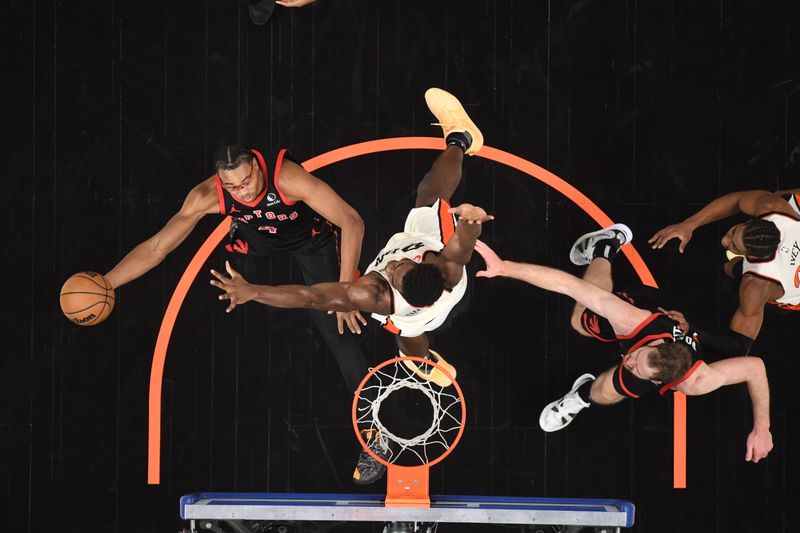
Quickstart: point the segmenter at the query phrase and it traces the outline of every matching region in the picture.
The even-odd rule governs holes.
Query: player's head
[[[746,222],[735,225],[729,229],[721,241],[723,247],[735,254],[745,256],[749,259],[768,259],[774,256],[780,241],[780,233],[775,224],[770,221],[758,218],[754,218]]]
[[[692,364],[692,358],[688,346],[678,342],[668,342],[654,346],[647,346],[634,351],[624,357],[623,363],[626,368],[639,378],[661,383],[669,383],[679,380],[688,372]]]
[[[408,259],[398,261],[392,261],[387,264],[386,271],[393,287],[399,291],[408,303],[416,307],[423,307],[430,306],[438,300],[444,289],[444,282],[442,274],[435,266],[425,263],[417,263]]]
[[[223,146],[214,157],[214,166],[219,175],[223,187],[240,199],[249,202],[256,198],[263,189],[263,181],[261,173],[252,151],[240,145]]]

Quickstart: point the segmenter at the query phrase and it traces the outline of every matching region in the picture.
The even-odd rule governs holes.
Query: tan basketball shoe
[[[429,88],[424,95],[428,107],[439,122],[434,124],[442,127],[446,139],[451,132],[465,132],[469,135],[471,142],[465,151],[465,155],[472,155],[479,151],[483,144],[483,137],[480,131],[467,114],[463,107],[455,96],[439,88]]]
[[[415,361],[409,360],[402,361],[414,374],[423,379],[430,381],[443,388],[452,385],[452,380],[445,375],[440,369],[431,365],[425,365],[432,369],[427,372],[420,368]],[[435,363],[444,368],[454,380],[456,377],[456,368],[446,361],[435,351],[429,349],[430,354],[429,358]],[[400,351],[400,357],[407,357],[407,356]]]

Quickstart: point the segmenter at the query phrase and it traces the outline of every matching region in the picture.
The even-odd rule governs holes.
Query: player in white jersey
[[[403,232],[393,236],[363,276],[352,282],[322,283],[310,286],[298,285],[270,286],[250,284],[226,262],[228,276],[212,270],[212,284],[225,292],[218,297],[229,302],[228,313],[240,304],[253,300],[269,306],[285,308],[307,308],[330,311],[369,311],[394,335],[401,354],[434,359],[455,378],[456,369],[430,348],[427,333],[442,324],[450,311],[463,296],[467,282],[465,266],[470,260],[483,223],[492,219],[482,208],[465,203],[451,209],[448,202],[461,180],[464,155],[473,155],[483,146],[483,136],[455,97],[440,89],[432,88],[425,93],[427,105],[444,131],[446,146],[418,186],[415,205],[407,217]],[[363,450],[353,479],[358,483],[363,479],[376,480],[384,474],[386,468]],[[417,365],[407,360],[407,365],[420,376],[444,387],[453,382],[434,365]],[[388,456],[388,448],[384,437],[377,433],[365,434],[365,443],[379,456]]]
[[[739,293],[739,307],[730,321],[730,341],[736,345],[740,353],[747,353],[762,327],[765,304],[774,304],[786,309],[800,310],[800,210],[798,201],[800,189],[774,192],[759,190],[733,192],[716,199],[682,222],[667,227],[655,233],[649,241],[654,248],[661,248],[674,237],[680,240],[679,251],[683,251],[696,228],[738,213],[745,213],[755,218],[731,227],[721,241],[730,259],[725,266],[725,272],[732,277],[741,277]]]
[[[427,105],[443,129],[446,145],[418,186],[415,206],[408,215],[403,232],[393,236],[363,276],[354,282],[322,283],[308,287],[299,285],[259,286],[248,283],[226,263],[229,276],[211,270],[216,279],[210,282],[225,292],[219,298],[230,301],[228,312],[239,304],[252,300],[275,307],[292,308],[308,308],[332,311],[355,310],[371,312],[388,330],[394,333],[401,353],[421,357],[432,357],[447,368],[452,368],[430,349],[426,333],[441,325],[452,308],[464,296],[467,280],[465,266],[470,259],[483,222],[493,219],[481,208],[466,203],[451,209],[448,201],[460,183],[464,156],[475,154],[483,144],[483,136],[455,97],[439,88],[428,89],[425,95]],[[424,376],[446,386],[449,380],[440,372],[435,370]]]
[[[387,265],[406,260],[420,264],[428,253],[437,254],[442,250],[452,234],[455,223],[453,216],[447,212],[444,201],[440,199],[431,206],[415,207],[409,214],[403,232],[394,235],[366,270],[366,274],[375,273],[385,280],[391,289],[392,301],[391,313],[372,313],[372,317],[379,321],[388,331],[405,338],[416,337],[435,329],[443,323],[449,312],[463,297],[467,284],[465,268],[461,266],[461,278],[453,287],[444,289],[439,297],[432,305],[420,307],[411,304],[396,287],[391,284],[391,277]]]

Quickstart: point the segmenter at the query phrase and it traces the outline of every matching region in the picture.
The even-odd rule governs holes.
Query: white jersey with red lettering
[[[445,289],[439,299],[431,306],[420,308],[409,304],[403,297],[389,282],[385,269],[388,262],[409,259],[421,264],[427,253],[437,253],[441,251],[453,233],[455,226],[455,218],[448,212],[449,206],[445,200],[439,200],[432,206],[413,208],[407,218],[403,232],[394,234],[367,269],[365,274],[375,272],[385,279],[390,286],[392,311],[388,316],[372,312],[372,317],[380,322],[384,328],[393,333],[405,337],[416,337],[425,332],[434,330],[444,322],[451,309],[460,301],[466,291],[467,281],[466,269],[462,268],[462,276],[458,283],[450,290]]]
[[[768,260],[751,262],[744,258],[743,263],[743,274],[752,275],[765,280],[780,284],[785,293],[773,303],[788,308],[800,305],[800,213],[795,217],[782,213],[773,212],[765,214],[759,217],[774,223],[780,232],[780,241],[774,257]],[[793,208],[797,210],[796,203]]]

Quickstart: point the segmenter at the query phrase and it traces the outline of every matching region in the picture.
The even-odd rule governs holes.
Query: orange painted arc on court
[[[197,251],[182,275],[170,299],[158,333],[151,368],[148,410],[148,484],[160,484],[161,421],[163,377],[170,337],[182,305],[190,287],[210,255],[228,233],[231,218],[226,217],[209,236]],[[572,185],[544,168],[513,154],[485,145],[476,156],[509,166],[544,183],[569,199],[603,228],[614,222],[592,201]],[[349,159],[376,153],[399,150],[444,150],[445,144],[441,137],[398,137],[363,142],[336,149],[307,160],[301,165],[309,172]],[[673,454],[673,488],[686,488],[686,397],[676,391],[674,395]],[[655,280],[640,255],[631,244],[621,249],[644,285],[657,287]]]

